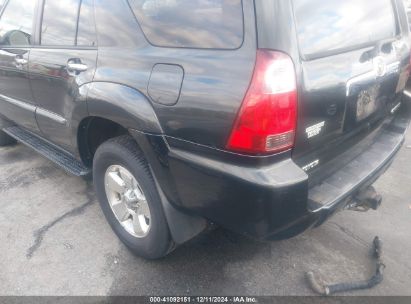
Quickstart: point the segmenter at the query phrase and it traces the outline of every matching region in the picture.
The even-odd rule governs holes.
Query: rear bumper
[[[177,209],[187,214],[199,216],[233,231],[254,238],[262,240],[282,239],[292,237],[311,227],[319,225],[338,210],[345,208],[355,194],[363,188],[372,184],[389,167],[404,141],[404,137],[409,123],[409,117],[400,110],[395,117],[386,122],[359,145],[353,147],[340,156],[345,160],[344,166],[331,174],[315,185],[310,185],[310,176],[293,162],[290,154],[284,154],[272,159],[258,160],[221,152],[167,138],[167,142],[163,136],[150,136],[134,133],[135,137],[146,152],[154,174],[168,201]]]

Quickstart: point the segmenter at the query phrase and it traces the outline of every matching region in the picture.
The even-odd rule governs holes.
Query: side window
[[[129,3],[141,26],[144,33],[149,41],[156,46],[168,47],[207,48],[235,49],[241,46],[243,39],[243,21],[242,0],[236,0],[129,0]]]
[[[80,0],[46,0],[45,2],[43,14],[41,34],[41,45],[62,46],[75,46],[75,41]]]
[[[94,12],[93,1],[91,0],[82,0],[78,24],[77,46],[81,46],[92,47],[97,45],[96,29],[95,24]]]
[[[10,0],[1,17],[0,22],[0,45],[7,46],[27,46],[31,44],[31,38],[34,14],[35,6],[35,0]]]

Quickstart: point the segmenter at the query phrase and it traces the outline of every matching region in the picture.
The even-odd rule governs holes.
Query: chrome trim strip
[[[403,94],[409,98],[411,98],[411,91],[405,90],[404,89]]]
[[[26,102],[25,102],[8,97],[4,95],[0,94],[0,99],[3,99],[4,101],[21,108],[23,109],[34,113],[36,109],[37,108],[33,105]]]
[[[351,89],[354,84],[363,82],[368,81],[376,80],[378,78],[377,73],[375,70],[356,76],[352,78],[347,81],[346,90],[346,97],[349,97],[351,94]],[[400,63],[401,62],[397,61],[395,62],[387,65],[385,75],[381,77],[384,77],[392,74],[399,73],[400,69]]]
[[[37,108],[36,113],[36,114],[50,119],[60,124],[65,125],[67,124],[67,120],[63,117],[59,115],[49,111],[42,108]]]
[[[346,90],[346,97],[347,97],[351,96],[351,89],[354,84],[362,82],[375,80],[377,78],[376,73],[375,71],[371,71],[354,77],[350,79],[347,81]]]
[[[395,114],[396,111],[400,108],[401,104],[401,102],[399,102],[396,106],[391,109],[391,114]]]
[[[34,114],[35,113],[42,116],[50,119],[60,124],[65,125],[67,124],[67,120],[63,117],[59,115],[49,111],[42,108],[39,108],[29,103],[12,98],[8,97],[4,95],[0,94],[0,99],[4,100],[4,101],[23,109],[33,113]]]

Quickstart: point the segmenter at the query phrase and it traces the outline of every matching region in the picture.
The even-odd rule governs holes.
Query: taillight
[[[290,57],[284,53],[267,50],[258,50],[255,69],[251,83],[244,99],[226,148],[231,151],[242,152],[255,155],[260,154],[276,153],[290,149],[294,146],[297,114],[297,98],[296,77],[294,65]]]

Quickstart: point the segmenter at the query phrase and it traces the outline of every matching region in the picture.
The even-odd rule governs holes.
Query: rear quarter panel
[[[256,37],[253,1],[244,1],[244,41],[240,49],[232,50],[166,48],[153,46],[145,38],[130,8],[125,0],[113,2],[108,0],[96,0],[96,19],[99,43],[98,66],[94,81],[101,82],[113,82],[122,84],[139,91],[150,100],[158,119],[165,134],[172,137],[213,147],[224,148],[238,111],[251,79],[255,62],[256,46]],[[176,105],[172,106],[161,105],[151,101],[147,90],[151,72],[154,66],[159,63],[177,65],[182,67],[184,71],[184,78],[179,99]]]

